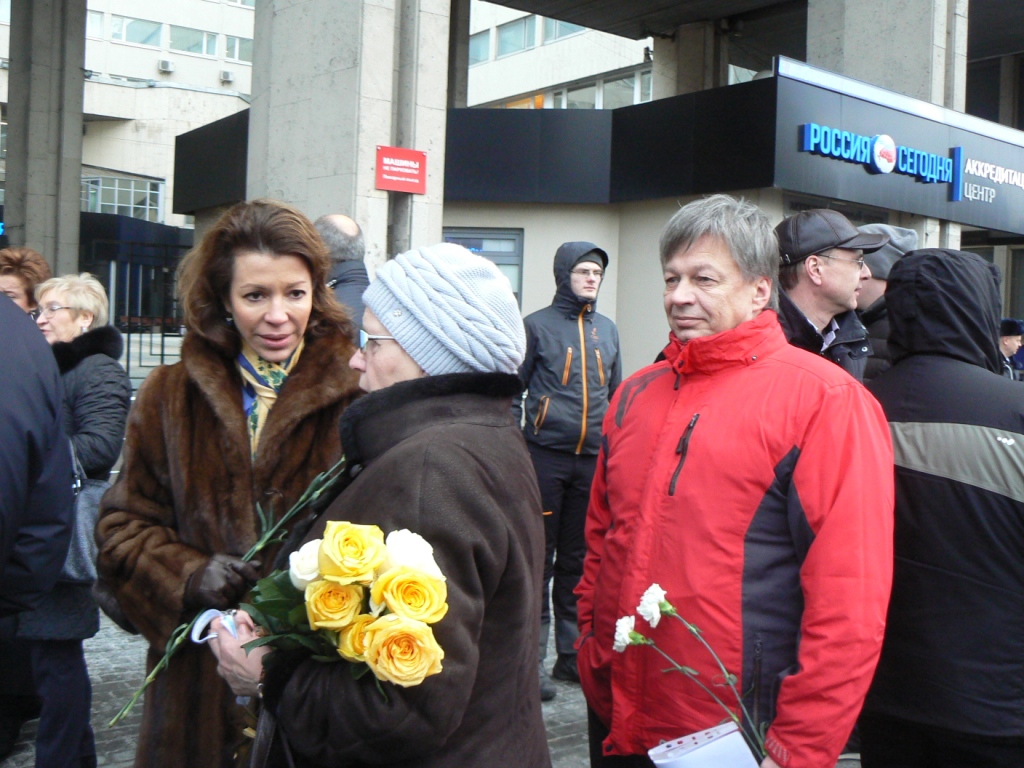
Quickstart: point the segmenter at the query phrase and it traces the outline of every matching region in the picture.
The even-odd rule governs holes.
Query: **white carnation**
[[[637,608],[637,613],[647,621],[653,629],[657,626],[662,616],[661,609],[661,604],[665,599],[667,594],[659,585],[655,583],[648,588],[643,595]]]
[[[433,548],[423,537],[406,529],[393,531],[388,534],[385,541],[387,552],[387,556],[377,571],[378,576],[396,567],[406,566],[443,581],[445,579],[433,556]]]
[[[320,575],[318,561],[319,550],[321,539],[317,539],[306,543],[298,550],[289,554],[289,576],[292,583],[298,590],[304,591],[308,584],[319,579]]]
[[[624,616],[617,620],[615,628],[615,633],[613,645],[613,650],[622,653],[631,643],[630,634],[634,631],[635,623],[635,616]]]

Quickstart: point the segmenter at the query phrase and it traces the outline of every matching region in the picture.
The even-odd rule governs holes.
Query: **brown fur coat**
[[[193,334],[184,339],[181,362],[154,370],[140,389],[128,421],[123,466],[116,484],[104,496],[97,530],[99,577],[113,589],[125,614],[149,641],[148,670],[160,660],[170,632],[189,617],[182,608],[186,580],[216,552],[242,556],[259,537],[256,501],[280,516],[298,499],[315,475],[331,466],[341,455],[338,418],[357,393],[357,374],[347,366],[355,347],[341,331],[325,337],[310,340],[269,414],[254,461],[251,457],[241,395],[242,383],[235,364]],[[242,709],[215,670],[215,658],[208,648],[187,643],[147,692],[135,767],[222,768],[233,764],[238,745],[244,745]],[[273,551],[261,555],[264,573],[271,571]]]

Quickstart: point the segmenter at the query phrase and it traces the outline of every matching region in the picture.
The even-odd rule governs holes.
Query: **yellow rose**
[[[369,614],[361,614],[354,619],[352,623],[340,630],[339,636],[338,653],[347,660],[355,662],[365,662],[366,639],[365,630],[367,626],[375,621],[376,617]]]
[[[422,622],[395,614],[387,614],[368,625],[365,630],[365,660],[376,677],[403,687],[409,687],[420,684],[426,677],[442,671],[441,661],[445,654],[437,643],[430,627]]]
[[[349,625],[361,611],[365,594],[365,588],[358,585],[344,585],[325,580],[318,580],[307,585],[305,592],[305,604],[310,627],[315,630],[320,629],[339,630]]]
[[[447,594],[446,581],[407,566],[398,566],[378,576],[371,588],[371,608],[376,610],[379,606],[384,605],[393,613],[430,624],[436,623],[446,615],[448,607],[446,603]]]
[[[341,584],[359,583],[369,585],[373,578],[374,571],[387,556],[383,533],[379,527],[374,525],[358,525],[343,521],[332,521],[327,523],[318,557],[319,570],[322,578]]]

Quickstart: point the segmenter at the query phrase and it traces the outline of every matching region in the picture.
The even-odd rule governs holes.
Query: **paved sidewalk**
[[[103,616],[101,630],[97,636],[85,642],[86,655],[93,687],[92,723],[95,733],[99,766],[110,768],[131,768],[143,702],[136,705],[130,716],[115,728],[110,730],[106,725],[142,681],[146,644],[138,637],[125,634]],[[543,709],[554,768],[587,768],[589,764],[587,747],[585,706],[579,686],[555,681],[559,689],[558,696],[551,702],[543,704]],[[26,725],[16,748],[10,757],[0,763],[0,768],[32,768],[34,764],[33,742],[37,725],[35,721]],[[553,647],[548,658],[554,658]]]

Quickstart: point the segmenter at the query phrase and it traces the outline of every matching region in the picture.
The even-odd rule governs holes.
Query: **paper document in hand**
[[[650,759],[660,768],[758,768],[758,765],[735,723],[730,722],[712,728],[703,730],[659,745],[648,752]]]

